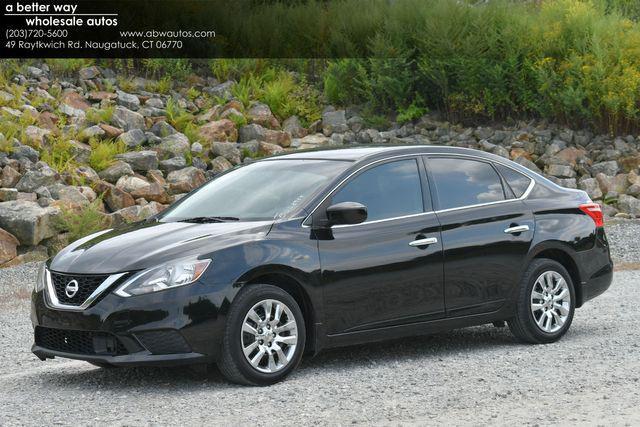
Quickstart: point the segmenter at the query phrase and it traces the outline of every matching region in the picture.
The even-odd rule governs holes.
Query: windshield
[[[164,222],[181,221],[196,219],[200,221],[207,218],[220,221],[230,221],[235,220],[246,221],[285,218],[291,213],[298,209],[317,191],[323,188],[335,177],[350,166],[350,162],[325,160],[272,160],[253,163],[229,172],[211,181],[162,215],[160,220]]]

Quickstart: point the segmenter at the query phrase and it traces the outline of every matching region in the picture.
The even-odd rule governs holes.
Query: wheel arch
[[[291,295],[297,303],[302,311],[305,323],[306,340],[305,349],[305,353],[314,353],[318,350],[316,342],[317,338],[316,324],[318,320],[318,308],[310,294],[304,285],[305,281],[301,276],[300,272],[285,266],[270,266],[257,269],[247,273],[235,285],[242,288],[259,284],[265,284],[277,287],[283,290]]]
[[[566,269],[570,276],[574,285],[574,289],[576,294],[576,307],[581,307],[583,302],[582,282],[581,277],[580,270],[571,250],[559,244],[545,244],[537,247],[535,251],[534,250],[529,261],[536,259],[545,258],[553,260],[561,264]]]

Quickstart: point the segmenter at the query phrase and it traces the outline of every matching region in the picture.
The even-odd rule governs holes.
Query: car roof
[[[459,147],[424,145],[387,145],[383,146],[355,146],[347,148],[340,147],[324,149],[319,149],[301,150],[291,153],[277,155],[263,160],[281,160],[285,159],[306,160],[338,160],[356,162],[376,158],[383,158],[396,155],[411,154],[449,154],[470,155],[494,160],[497,156],[477,150]]]

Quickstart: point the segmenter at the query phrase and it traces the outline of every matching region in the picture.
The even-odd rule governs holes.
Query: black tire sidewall
[[[236,301],[238,305],[231,310],[227,323],[227,328],[229,348],[223,350],[229,352],[232,360],[242,375],[251,383],[258,385],[270,385],[282,380],[294,370],[301,361],[306,339],[304,318],[300,309],[294,298],[282,289],[269,285],[250,285],[243,293],[242,298]],[[285,304],[292,312],[297,323],[298,341],[293,358],[287,367],[280,371],[271,374],[258,371],[249,364],[244,355],[240,338],[242,325],[247,312],[257,303],[266,299],[275,299]]]
[[[556,341],[565,334],[570,327],[574,316],[576,301],[576,296],[573,282],[567,270],[559,263],[555,261],[544,259],[539,262],[530,272],[527,278],[526,289],[524,293],[524,301],[521,301],[522,306],[519,314],[525,317],[527,328],[532,335],[538,340],[543,343],[548,343]],[[568,317],[561,329],[553,333],[546,332],[540,329],[536,323],[532,312],[530,308],[530,303],[531,293],[536,281],[540,275],[548,271],[553,271],[559,273],[564,279],[568,286],[571,299],[571,303]]]

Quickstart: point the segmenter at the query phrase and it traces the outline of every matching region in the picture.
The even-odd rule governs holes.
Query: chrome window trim
[[[409,154],[399,155],[377,160],[362,166],[347,176],[331,189],[327,194],[304,219],[302,223],[302,228],[311,228],[306,223],[320,206],[344,183],[354,175],[366,168],[375,164],[398,158],[413,157],[460,157],[472,160],[497,163],[525,176],[531,180],[528,187],[521,197],[517,198],[464,206],[437,210],[415,214],[365,222],[358,224],[348,224],[332,226],[332,228],[344,228],[389,221],[417,216],[442,213],[459,210],[475,208],[516,201],[522,201],[526,199],[532,191],[536,183],[535,179],[528,173],[516,169],[505,162],[494,159],[487,159],[471,154],[449,153],[413,153]]]
[[[121,273],[109,275],[80,306],[74,306],[60,303],[55,292],[52,282],[50,269],[45,269],[45,303],[50,308],[63,311],[83,311],[89,307],[103,292],[119,279],[127,273]]]

